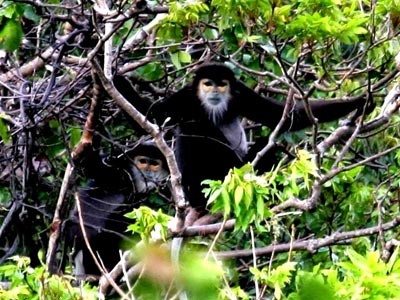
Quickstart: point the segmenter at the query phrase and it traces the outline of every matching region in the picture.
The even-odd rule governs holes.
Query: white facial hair
[[[209,97],[210,99],[213,95],[212,92],[205,92],[200,88],[199,87],[197,95],[200,100],[202,105],[206,111],[211,121],[215,124],[217,124],[222,118],[227,110],[230,97],[229,88],[227,92],[223,93],[218,93],[217,95],[219,98],[219,103],[215,104],[210,103]]]

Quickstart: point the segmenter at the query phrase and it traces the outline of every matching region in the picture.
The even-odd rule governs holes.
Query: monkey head
[[[193,87],[196,91],[196,94],[205,110],[208,114],[210,118],[214,123],[218,123],[227,111],[229,102],[232,97],[232,86],[235,80],[234,73],[226,66],[222,64],[208,64],[202,65],[197,71],[193,83]]]
[[[220,63],[205,63],[200,66],[196,71],[195,69],[195,76],[193,82],[196,86],[198,84],[201,79],[208,78],[215,80],[219,80],[224,79],[228,80],[230,83],[234,83],[236,81],[234,73],[227,65]]]
[[[169,174],[168,167],[164,156],[153,142],[145,142],[140,144],[128,153],[129,157],[132,159],[132,163],[130,167],[132,172],[135,188],[137,193],[145,193],[156,189],[164,183]]]

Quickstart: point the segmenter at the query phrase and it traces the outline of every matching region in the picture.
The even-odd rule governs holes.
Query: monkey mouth
[[[209,104],[213,105],[217,105],[220,104],[221,101],[219,97],[210,97],[208,100]]]

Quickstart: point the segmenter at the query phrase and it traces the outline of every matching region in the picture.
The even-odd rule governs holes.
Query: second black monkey
[[[90,179],[89,183],[79,190],[76,196],[79,201],[81,213],[87,237],[91,247],[109,272],[120,259],[119,250],[124,248],[122,244],[125,238],[125,232],[131,221],[123,215],[144,204],[148,204],[149,194],[165,186],[169,190],[165,183],[169,174],[165,159],[162,154],[152,142],[143,142],[130,151],[116,158],[103,157],[94,152],[90,153],[82,164],[86,176]],[[91,255],[86,244],[81,228],[77,206],[71,212],[70,218],[66,221],[65,230],[67,247],[74,248],[71,255],[75,268],[75,275],[79,277],[90,275],[99,276],[100,272]]]

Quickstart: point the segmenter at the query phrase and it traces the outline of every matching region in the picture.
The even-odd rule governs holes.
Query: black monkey
[[[232,70],[223,64],[215,63],[201,65],[195,72],[194,81],[170,96],[160,101],[146,104],[145,99],[138,97],[131,97],[132,93],[126,90],[129,85],[120,81],[116,81],[115,85],[142,113],[147,114],[150,121],[156,120],[157,124],[163,124],[166,118],[170,118],[169,124],[175,124],[175,152],[178,165],[182,174],[182,184],[191,207],[204,209],[206,201],[201,191],[201,182],[205,179],[222,179],[232,167],[242,165],[249,160],[247,139],[241,121],[241,117],[245,117],[253,121],[258,122],[271,128],[275,128],[280,120],[286,104],[270,97],[263,97],[236,79]],[[312,112],[319,122],[326,122],[334,120],[346,115],[355,110],[361,113],[366,100],[361,98],[349,101],[325,101],[321,100],[309,101]],[[300,130],[312,124],[303,103],[296,103],[282,128],[281,132]]]
[[[113,159],[101,158],[93,152],[84,164],[87,174],[90,179],[89,183],[76,194],[79,200],[86,233],[92,249],[99,257],[108,271],[112,269],[120,259],[119,251],[125,238],[124,233],[129,223],[129,219],[125,218],[124,214],[131,211],[148,199],[149,193],[163,186],[169,174],[164,156],[152,142],[146,142],[139,145],[119,158]],[[93,259],[85,243],[79,222],[78,209],[74,207],[65,226],[66,241],[67,247],[73,247],[73,252],[71,257],[74,262],[76,277],[82,277],[88,275],[99,276],[100,272]]]

